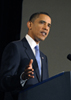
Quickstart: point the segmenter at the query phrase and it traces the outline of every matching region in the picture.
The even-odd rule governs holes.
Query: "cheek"
[[[38,26],[37,30],[40,31],[42,31],[43,27],[44,26]]]
[[[36,32],[38,32],[42,30],[43,26],[41,25],[35,25],[32,29]]]
[[[32,29],[35,31],[37,31],[39,29],[37,25],[35,25]]]
[[[37,33],[41,30],[40,27],[36,26],[38,27],[35,27],[35,32],[37,32]]]
[[[50,28],[48,28],[48,33],[50,30]]]

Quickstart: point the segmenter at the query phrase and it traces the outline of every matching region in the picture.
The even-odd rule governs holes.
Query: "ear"
[[[31,24],[33,24],[29,21],[28,20],[27,25],[28,29],[31,30],[32,29]]]

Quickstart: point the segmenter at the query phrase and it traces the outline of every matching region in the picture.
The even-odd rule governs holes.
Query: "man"
[[[28,30],[28,34],[20,41],[16,41],[11,43],[5,48],[2,59],[1,70],[1,85],[4,91],[10,91],[13,96],[14,96],[14,94],[19,92],[19,91],[35,84],[44,80],[48,78],[48,65],[47,58],[41,51],[39,52],[40,58],[40,59],[41,60],[37,60],[36,55],[35,47],[37,44],[39,48],[39,45],[40,41],[46,40],[45,39],[48,35],[50,30],[51,24],[51,19],[48,13],[42,12],[38,12],[40,13],[35,13],[32,15],[27,23]],[[39,71],[39,68],[38,61],[39,61],[41,67]],[[41,69],[41,74],[40,72]]]

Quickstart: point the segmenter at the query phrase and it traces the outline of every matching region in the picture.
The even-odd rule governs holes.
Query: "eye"
[[[51,28],[51,24],[47,24],[49,25],[47,26]]]

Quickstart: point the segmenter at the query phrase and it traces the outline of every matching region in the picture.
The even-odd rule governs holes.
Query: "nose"
[[[48,25],[46,24],[44,24],[44,28],[43,26],[44,30],[48,30]]]

